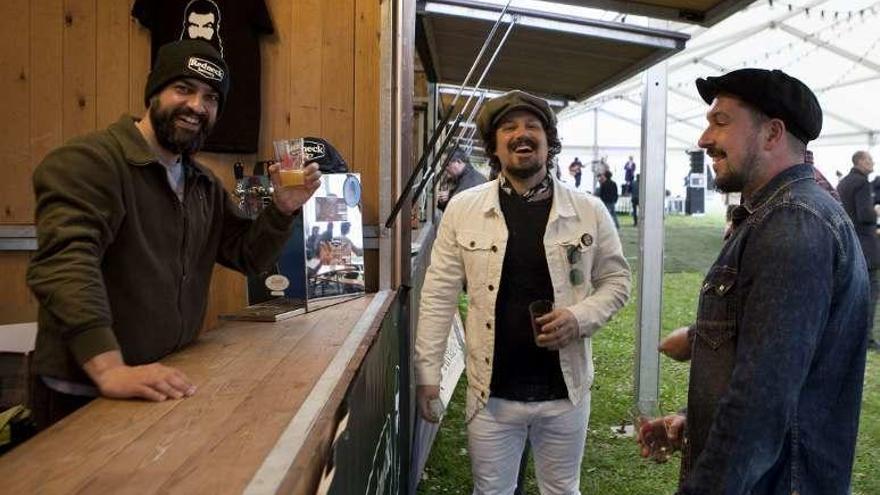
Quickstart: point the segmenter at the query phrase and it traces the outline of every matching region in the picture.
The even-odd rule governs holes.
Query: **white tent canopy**
[[[834,183],[836,172],[846,174],[851,166],[850,157],[856,150],[876,151],[880,129],[880,105],[874,97],[880,89],[880,2],[871,0],[781,1],[760,0],[709,29],[663,20],[662,28],[684,32],[692,36],[685,50],[668,60],[667,189],[674,192],[682,191],[688,167],[687,149],[694,149],[704,126],[707,106],[698,95],[694,83],[696,78],[717,75],[743,67],[780,69],[803,81],[816,92],[825,114],[821,137],[808,147],[814,152],[817,167]],[[565,165],[577,157],[586,163],[595,158],[606,157],[613,171],[620,171],[629,154],[639,159],[642,77],[637,76],[585,101],[571,105],[560,113],[560,128],[564,146],[558,162]],[[657,26],[659,21],[585,8],[583,13],[603,19]]]

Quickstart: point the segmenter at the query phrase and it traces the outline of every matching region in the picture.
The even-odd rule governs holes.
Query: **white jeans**
[[[473,495],[509,495],[514,492],[523,449],[527,436],[531,444],[535,463],[538,486],[542,495],[579,495],[580,470],[585,444],[590,406],[590,395],[588,392],[582,402],[576,407],[568,400],[536,402],[521,402],[495,398],[490,398],[486,407],[479,411],[468,425],[468,439],[474,486]]]

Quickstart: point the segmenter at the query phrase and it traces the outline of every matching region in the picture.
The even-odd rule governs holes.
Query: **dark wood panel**
[[[32,201],[29,187],[21,188],[19,180],[30,175],[31,158],[28,144],[30,124],[30,70],[29,47],[31,42],[27,18],[29,11],[27,0],[6,0],[0,4],[0,46],[4,47],[0,61],[0,94],[4,96],[3,114],[0,124],[0,161],[4,168],[4,179],[0,183],[0,221],[7,223],[26,223],[32,215]],[[22,12],[26,16],[22,23]]]
[[[30,114],[30,152],[32,168],[25,176],[20,176],[14,179],[17,187],[28,195],[29,207],[27,222],[33,223],[33,196],[30,179],[33,168],[53,149],[61,145],[63,141],[62,121],[61,116],[63,81],[63,27],[64,9],[62,0],[43,0],[36,2],[32,2],[30,8],[31,43]],[[23,142],[18,144],[25,147],[27,143]]]
[[[347,161],[351,161],[352,157],[354,102],[354,0],[326,0],[322,2],[323,16],[323,24],[321,59],[321,73],[322,89],[321,108],[322,136],[333,144]]]
[[[134,18],[129,17],[129,40],[128,44],[129,76],[128,84],[129,92],[129,113],[139,116],[145,112],[144,91],[151,64],[149,31],[140,25]]]
[[[323,128],[321,118],[322,78],[321,64],[333,62],[322,60],[323,23],[315,21],[321,19],[323,0],[302,0],[297,2],[293,15],[293,23],[290,27],[291,45],[291,71],[289,76],[291,121],[288,137],[321,136]]]
[[[129,80],[130,76],[129,61],[129,42],[130,8],[127,2],[116,0],[97,0],[96,31],[96,126],[101,129],[118,120],[120,116],[129,110]]]
[[[96,126],[96,5],[95,0],[66,0],[64,7],[63,52],[63,87],[62,116],[63,135],[65,140],[94,130]]]
[[[292,44],[292,23],[293,9],[289,0],[268,0],[267,5],[272,16],[276,34],[265,39],[261,46],[263,73],[261,81],[262,95],[261,133],[259,155],[263,160],[274,157],[273,140],[290,137],[290,126],[292,110],[290,104]]]

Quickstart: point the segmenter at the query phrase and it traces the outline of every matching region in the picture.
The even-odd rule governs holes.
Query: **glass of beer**
[[[554,307],[553,301],[545,300],[536,300],[529,304],[529,310],[534,337],[536,346],[538,342],[537,338],[541,333],[541,329],[542,325],[536,322],[538,318],[553,311]]]
[[[658,421],[659,419],[665,418],[658,410],[656,417],[635,411],[634,416],[634,426],[636,430],[636,436],[641,435],[643,444],[647,447],[649,457],[658,463],[664,463],[668,461],[672,455],[675,449],[668,437],[668,426],[665,419]]]
[[[274,141],[275,153],[276,159],[279,164],[280,187],[298,187],[304,185],[304,172],[305,156],[304,143],[302,138],[297,138]]]

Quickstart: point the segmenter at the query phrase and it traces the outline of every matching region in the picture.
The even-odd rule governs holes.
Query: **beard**
[[[546,162],[546,157],[542,158],[534,154],[524,161],[520,161],[518,165],[509,164],[503,167],[504,171],[508,174],[519,179],[528,179],[545,170]],[[538,150],[538,144],[530,138],[526,137],[522,137],[508,142],[508,150],[515,156],[514,150],[521,145],[528,145],[534,150]]]
[[[161,108],[157,100],[154,100],[149,109],[149,117],[158,142],[163,148],[176,154],[183,154],[190,155],[199,151],[213,128],[213,124],[208,116],[199,114],[184,106],[178,107],[167,107]],[[175,120],[179,117],[191,117],[199,120],[199,129],[195,131],[180,128],[175,125]]]
[[[717,189],[724,193],[739,192],[743,191],[746,185],[751,178],[753,171],[759,166],[757,144],[756,140],[750,140],[751,144],[735,168],[730,161],[726,161],[726,170],[723,174],[716,170],[715,184]],[[706,150],[708,155],[713,158],[720,157],[727,159],[727,153],[715,147],[711,147]]]

